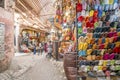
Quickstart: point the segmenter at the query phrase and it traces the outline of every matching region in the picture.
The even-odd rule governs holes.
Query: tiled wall
[[[4,55],[5,53],[5,58],[4,59],[0,61],[0,72],[3,71],[8,68],[9,64],[10,63],[12,58],[14,54],[14,17],[12,12],[8,12],[8,11],[2,8],[0,8],[0,22],[3,22],[5,25],[5,51]]]

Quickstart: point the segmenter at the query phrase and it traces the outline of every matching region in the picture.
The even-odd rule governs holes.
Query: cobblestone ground
[[[5,72],[0,74],[0,80],[66,80],[66,79],[63,68],[63,62],[52,60],[54,59],[48,59],[44,56],[46,55],[38,55],[40,56],[36,55],[34,56],[32,55],[26,55],[28,56],[24,56],[16,57],[14,58],[11,64],[11,68],[10,66],[9,70],[5,71]]]

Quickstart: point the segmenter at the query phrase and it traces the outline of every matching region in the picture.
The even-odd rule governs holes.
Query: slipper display
[[[92,48],[92,44],[88,44],[88,49],[91,49]]]
[[[117,74],[117,76],[120,76],[120,71],[118,71]]]
[[[107,66],[103,66],[102,70],[105,71],[107,70]]]
[[[103,10],[102,15],[102,17],[105,16],[105,12]]]
[[[85,16],[86,17],[90,16],[89,15],[89,11],[86,11]]]
[[[110,15],[106,15],[105,21],[109,21],[110,17]]]
[[[79,56],[78,60],[86,60],[86,58],[87,57]]]
[[[83,65],[86,65],[85,61],[80,61],[79,64],[82,68]]]
[[[113,71],[115,71],[115,66],[110,66],[110,69]]]
[[[109,58],[109,53],[105,53],[107,54],[104,54],[103,58],[104,60],[108,60]]]
[[[83,33],[87,33],[87,28],[83,28]]]
[[[114,2],[114,0],[109,0],[109,4],[113,4]]]
[[[89,42],[87,43],[91,42],[92,36],[93,38],[93,33],[87,33],[86,36],[89,37]]]
[[[96,60],[96,55],[92,55],[92,60]]]
[[[99,26],[99,23],[97,22],[95,22],[94,25],[95,28]]]
[[[83,16],[79,16],[78,18],[78,22],[81,22],[85,19],[84,18]],[[84,13],[83,12],[83,14],[84,14]],[[81,15],[82,15],[82,14],[81,13]],[[82,24],[83,23],[81,23],[81,24]]]
[[[120,47],[115,47],[114,49],[113,47],[113,52],[116,53],[120,53]]]
[[[89,61],[92,61],[92,57],[93,56],[89,55],[85,58]]]
[[[78,28],[81,28],[82,24],[81,22],[76,23],[78,24]]]
[[[87,51],[87,55],[91,55],[91,54],[93,50],[92,49],[88,49]]]
[[[115,64],[115,60],[111,60],[111,65],[114,65]]]
[[[85,42],[83,45],[83,50],[86,50],[88,48],[88,44]]]
[[[96,56],[102,55],[101,54],[101,50],[97,50]]]
[[[110,75],[110,71],[106,71],[105,74],[108,78]]]
[[[80,65],[85,65],[83,71],[87,72],[88,76],[93,77],[108,77],[113,76],[120,75],[120,1],[118,0],[80,0],[79,7],[79,10],[77,10],[77,13],[81,12],[79,13],[82,14],[78,16],[78,24],[77,22],[78,30],[78,34],[82,35],[84,32],[85,36],[84,37],[88,36],[86,40],[79,40],[78,47],[80,59],[81,60],[85,60],[84,64],[82,61]],[[82,57],[83,55],[84,59],[80,57]],[[81,4],[82,6],[81,8],[80,6]],[[78,8],[78,3],[77,6]],[[105,79],[107,80],[107,78]],[[80,28],[82,29],[79,29]]]
[[[103,58],[103,56],[99,55],[101,56],[96,56],[96,60],[102,60]]]
[[[116,65],[118,66],[115,66],[115,70],[119,71],[120,69],[120,65]]]
[[[107,60],[104,60],[103,62],[103,66],[107,66]]]
[[[119,42],[115,42],[115,47],[119,47],[120,46],[120,42],[118,41]]]
[[[92,17],[94,13],[94,10],[91,10],[89,14],[90,17]]]
[[[113,60],[115,56],[115,54],[113,53],[109,55],[109,60]]]
[[[97,3],[95,6],[94,4],[94,10],[98,10],[99,6]]]
[[[118,7],[118,3],[115,2],[113,6],[113,9],[116,9]]]
[[[97,49],[97,44],[94,44],[92,48],[93,49]]]
[[[76,6],[77,12],[81,12],[82,10],[82,4],[78,3],[77,4],[77,8]]]
[[[102,55],[104,55],[105,51],[105,49],[102,49],[100,53]]]
[[[107,66],[110,66],[111,64],[111,60],[107,60]]]
[[[114,59],[117,60],[119,60],[119,54],[115,54],[115,55]]]
[[[86,66],[84,65],[82,65],[80,69],[80,71],[86,72],[87,70],[86,71]]]
[[[108,46],[109,49],[113,49],[115,46],[115,44],[113,43],[109,43]]]
[[[103,22],[102,21],[98,21],[99,27],[102,27]]]
[[[97,77],[96,73],[92,72],[88,72],[88,76],[93,77]]]
[[[110,75],[112,76],[116,76],[116,73],[115,72],[111,72]]]
[[[99,66],[102,66],[103,64],[103,60],[100,60],[99,62]]]
[[[83,2],[82,6],[83,10],[86,10],[87,8],[87,3],[85,2]]]
[[[115,63],[115,64],[120,65],[120,60],[116,60]]]
[[[105,8],[104,11],[108,11],[109,9],[109,4],[105,4]],[[105,0],[107,1],[109,0]]]
[[[104,77],[105,75],[106,74],[102,71],[97,71],[97,76],[100,77]]]
[[[96,71],[98,71],[98,66],[94,66],[93,70]]]
[[[85,56],[86,55],[86,51],[84,50],[82,50],[78,52],[79,56]]]
[[[78,28],[78,33],[81,34],[82,32],[82,28]]]

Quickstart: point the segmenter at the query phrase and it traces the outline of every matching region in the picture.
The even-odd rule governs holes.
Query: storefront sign
[[[4,42],[5,30],[5,25],[2,23],[0,23],[0,59],[1,61],[4,57],[5,47],[4,46]]]

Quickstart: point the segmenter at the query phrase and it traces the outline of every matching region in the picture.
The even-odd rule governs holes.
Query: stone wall
[[[0,22],[4,23],[5,25],[5,53],[4,51],[5,56],[3,60],[0,61],[0,72],[1,72],[7,69],[8,68],[12,58],[14,54],[14,19],[13,12],[10,12],[0,7]]]

